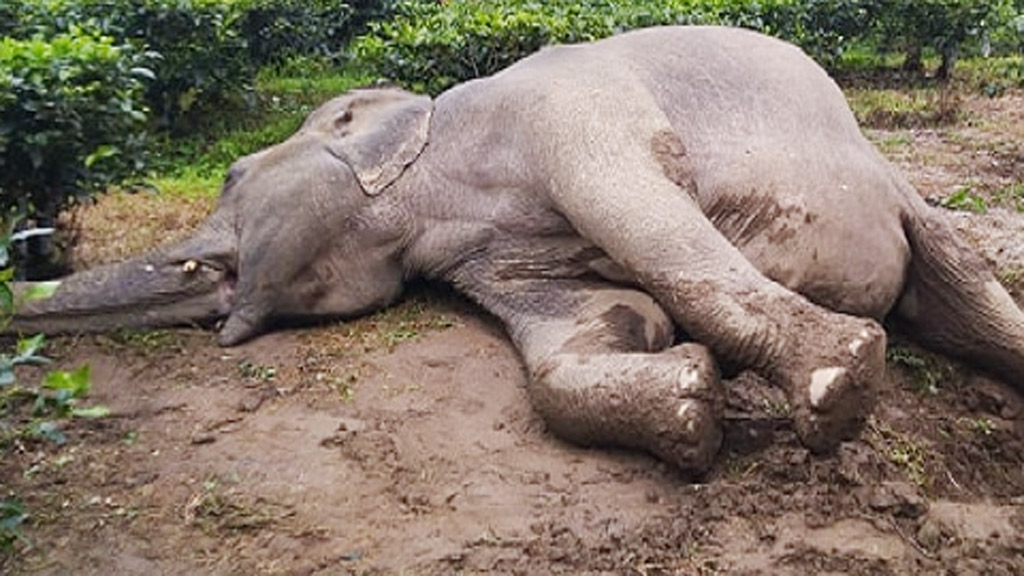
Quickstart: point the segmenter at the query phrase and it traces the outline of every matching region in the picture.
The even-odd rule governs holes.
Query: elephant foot
[[[873,386],[884,377],[886,338],[884,330],[874,321],[842,315],[829,314],[830,322],[819,335],[812,331],[799,335],[803,353],[791,354],[779,371],[780,380],[788,384],[795,428],[804,445],[816,453],[833,451],[840,442],[857,435],[874,404]]]
[[[645,448],[653,455],[676,468],[685,474],[699,476],[705,473],[711,466],[722,442],[721,415],[716,407],[704,401],[695,399],[687,399],[680,402],[674,416],[675,422],[670,425],[666,422],[660,422],[666,427],[655,431],[647,442],[643,442]]]
[[[531,399],[536,410],[544,417],[550,431],[565,440],[585,446],[612,446],[644,450],[688,474],[700,475],[710,467],[722,441],[721,421],[724,408],[724,397],[716,365],[708,349],[698,344],[684,344],[656,353],[599,354],[583,355],[569,354],[557,355],[538,365],[531,388]]]
[[[640,383],[633,399],[636,410],[634,436],[629,443],[652,454],[686,474],[701,475],[709,469],[721,445],[723,435],[721,424],[724,408],[724,395],[716,366],[708,350],[703,345],[683,344],[666,351],[662,355],[675,370],[662,372],[671,376]]]

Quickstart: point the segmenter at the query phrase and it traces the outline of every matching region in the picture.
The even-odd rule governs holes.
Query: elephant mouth
[[[227,263],[210,260],[189,259],[180,263],[179,268],[183,286],[195,285],[202,286],[209,286],[209,291],[215,295],[216,309],[218,319],[225,317],[231,313],[236,299],[237,271]],[[183,294],[189,294],[192,290],[183,290]]]
[[[227,275],[219,286],[217,291],[220,307],[220,313],[225,316],[229,314],[235,304],[237,277],[232,273]]]

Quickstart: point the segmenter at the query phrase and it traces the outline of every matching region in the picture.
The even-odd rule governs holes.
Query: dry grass
[[[300,369],[307,385],[325,385],[345,400],[351,399],[359,382],[370,368],[365,361],[365,355],[377,351],[393,351],[399,344],[415,340],[425,334],[455,326],[458,321],[455,312],[458,306],[452,292],[417,286],[399,303],[369,316],[329,325],[307,333],[303,337],[305,355]]]
[[[216,200],[206,197],[190,198],[161,194],[116,192],[97,197],[93,203],[76,207],[65,219],[71,224],[70,229],[76,231],[75,246],[71,260],[73,268],[80,269],[122,260],[128,256],[150,249],[161,243],[177,240],[187,236],[212,210]]]

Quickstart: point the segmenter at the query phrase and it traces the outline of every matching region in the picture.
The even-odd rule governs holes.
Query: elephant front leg
[[[576,307],[557,317],[519,316],[509,324],[530,373],[530,395],[534,408],[542,415],[551,431],[562,438],[581,445],[613,446],[645,450],[686,473],[699,474],[709,469],[722,441],[721,423],[723,396],[715,362],[704,346],[690,343],[673,346],[674,326],[663,310],[646,294],[628,290],[589,287],[575,292]]]

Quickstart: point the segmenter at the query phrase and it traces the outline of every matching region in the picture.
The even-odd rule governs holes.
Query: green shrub
[[[246,39],[251,60],[258,65],[283,62],[293,57],[330,57],[338,53],[350,38],[354,12],[350,5],[339,0],[250,0],[251,4],[245,9],[240,24],[243,35]]]
[[[370,23],[370,33],[354,41],[351,52],[356,61],[383,77],[415,89],[436,93],[458,82],[491,74],[548,44],[588,41],[608,36],[622,30],[658,24],[704,22],[699,12],[701,1],[667,0],[662,6],[649,2],[641,4],[617,4],[610,0],[589,0],[578,2],[562,0],[540,3],[511,0],[477,1],[450,1],[446,4],[409,1],[399,3],[395,19]]]
[[[157,78],[146,87],[146,99],[159,126],[186,131],[202,120],[204,114],[245,103],[256,69],[248,55],[248,44],[241,31],[242,3],[218,0],[21,0],[21,20],[18,27],[21,36],[40,35],[47,37],[65,33],[75,27],[112,37],[119,43],[130,43],[139,51],[147,51],[157,58],[152,66]]]
[[[159,125],[180,133],[190,131],[198,124],[205,122],[211,113],[222,114],[225,109],[244,112],[253,98],[252,84],[257,70],[268,63],[278,64],[294,56],[323,57],[339,52],[356,31],[361,31],[368,18],[381,17],[391,12],[392,0],[345,2],[338,0],[14,0],[7,16],[0,8],[0,27],[8,26],[10,35],[25,37],[63,33],[76,26],[114,37],[118,42],[130,42],[139,49],[159,54],[159,59],[154,65],[156,80],[147,87],[147,100]]]
[[[129,46],[115,44],[110,37],[97,37],[74,30],[45,39],[18,40],[10,38],[0,39],[0,208],[6,213],[13,209],[47,218],[55,216],[68,199],[121,178],[140,169],[143,161],[143,130],[146,118],[141,98],[145,80],[152,77],[142,57]]]
[[[849,48],[866,37],[872,28],[872,22],[875,17],[874,0],[808,0],[804,2],[779,2],[765,19],[765,26],[759,29],[769,34],[779,36],[796,43],[826,67],[835,67]]]
[[[122,27],[114,34],[160,55],[155,65],[156,79],[147,89],[147,100],[161,125],[179,131],[190,130],[207,115],[228,108],[241,108],[249,97],[256,70],[248,55],[247,42],[238,26],[243,15],[234,5],[215,0],[123,0],[116,2],[92,0],[97,6],[106,4],[118,20],[113,25]]]
[[[0,5],[0,36],[11,36],[17,30],[20,19],[20,15],[15,5],[5,3]]]

